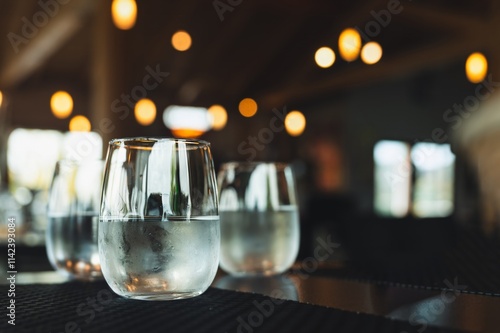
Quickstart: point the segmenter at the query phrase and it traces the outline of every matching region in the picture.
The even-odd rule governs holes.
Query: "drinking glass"
[[[115,293],[128,298],[147,300],[160,300],[179,299],[197,296],[205,291],[214,279],[219,262],[220,232],[218,209],[217,186],[209,142],[204,141],[161,138],[126,138],[112,140],[109,144],[103,185],[99,229],[99,251],[104,278]]]
[[[94,280],[102,277],[99,260],[97,231],[101,188],[104,162],[100,160],[91,160],[78,162],[70,160],[62,160],[57,162],[54,175],[49,193],[48,208],[48,223],[46,231],[46,247],[49,260],[54,269],[68,276],[83,280]]]
[[[230,274],[239,275],[270,275],[282,273],[292,266],[298,254],[300,236],[299,217],[294,179],[291,167],[285,163],[241,162],[230,162],[222,165],[218,178],[220,195],[221,251],[220,267]]]

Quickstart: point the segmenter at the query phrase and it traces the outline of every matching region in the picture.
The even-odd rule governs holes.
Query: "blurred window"
[[[451,151],[449,144],[421,143],[417,143],[412,147],[411,156],[412,162],[415,168],[415,176],[412,211],[415,216],[420,217],[439,217],[448,216],[452,214],[454,207],[453,201],[454,187],[454,172],[455,156]]]
[[[29,245],[43,244],[46,221],[46,213],[47,195],[52,179],[56,163],[60,159],[66,158],[77,160],[102,158],[102,137],[96,132],[70,132],[64,133],[52,130],[30,129],[17,128],[8,136],[7,149],[8,189],[0,188],[0,244],[6,240],[6,225],[7,217],[15,217],[19,230],[19,240]]]
[[[453,199],[454,189],[454,174],[455,156],[451,151],[449,144],[424,143],[417,143],[412,146],[408,143],[403,141],[381,140],[374,146],[374,209],[378,215],[390,217],[406,217],[410,212],[417,217],[443,217],[451,215],[454,209]]]
[[[19,128],[12,131],[8,139],[7,156],[7,164],[9,172],[9,181],[11,186],[18,187],[25,187],[32,190],[45,190],[49,188],[55,164],[60,157],[63,138],[63,133],[52,130],[36,130]]]
[[[383,140],[378,142],[374,147],[375,177],[374,206],[376,213],[383,216],[402,217],[406,216],[409,210],[411,186],[410,146],[407,142]]]

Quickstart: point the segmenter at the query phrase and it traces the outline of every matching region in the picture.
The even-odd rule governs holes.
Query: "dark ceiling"
[[[42,10],[39,1],[1,0],[0,5],[0,35],[5,36],[1,45],[0,89],[13,90],[67,81],[91,92],[93,67],[105,47],[113,48],[121,87],[129,89],[142,81],[145,66],[158,66],[171,74],[156,94],[161,95],[171,104],[209,105],[214,103],[233,104],[245,97],[254,97],[262,106],[270,108],[287,103],[303,104],[353,88],[465,60],[471,51],[493,52],[499,43],[495,39],[493,31],[500,21],[498,7],[493,0],[460,1],[456,0],[416,0],[330,1],[326,0],[302,1],[225,0],[215,1],[178,1],[138,0],[138,17],[135,27],[128,31],[120,31],[111,26],[110,1],[64,0],[57,13],[26,43],[19,44],[19,52],[15,52],[8,38],[9,33],[22,34],[23,16],[31,21],[36,13]],[[382,60],[374,65],[367,65],[358,60],[348,64],[338,56],[337,40],[341,31],[348,27],[356,27],[374,36],[369,38],[380,43],[385,51]],[[337,53],[337,60],[331,68],[321,69],[316,66],[313,59],[315,50],[322,46],[331,46]],[[193,39],[192,48],[185,52],[175,51],[170,44],[171,34],[180,29],[188,31]],[[374,13],[396,9],[399,13],[391,15],[388,24],[378,24]],[[115,30],[105,42],[98,42],[102,28]],[[214,5],[227,6],[223,14],[218,13]],[[107,23],[99,25],[97,16],[106,17]],[[58,0],[40,0],[41,4]]]

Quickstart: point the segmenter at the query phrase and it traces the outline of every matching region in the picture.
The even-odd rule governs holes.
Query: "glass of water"
[[[100,160],[77,161],[67,160],[62,160],[57,163],[49,194],[48,207],[48,223],[46,231],[46,247],[49,261],[56,270],[66,275],[82,280],[94,280],[102,277],[98,251],[98,232],[97,234],[101,187],[104,163]]]
[[[218,267],[220,243],[220,231],[218,210],[217,186],[209,143],[204,141],[161,138],[127,138],[113,140],[109,143],[102,194],[99,229],[99,251],[104,278],[115,293],[128,298],[147,300],[167,300],[194,297],[204,292],[213,281]]]
[[[223,270],[234,275],[270,275],[282,273],[292,266],[298,254],[300,237],[299,218],[294,177],[290,166],[282,163],[242,162],[232,162],[223,164],[218,176],[220,195],[221,253],[220,265]]]

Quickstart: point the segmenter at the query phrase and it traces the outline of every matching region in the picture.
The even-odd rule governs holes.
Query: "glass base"
[[[192,292],[177,292],[165,293],[143,294],[136,294],[138,293],[130,294],[125,294],[119,295],[129,299],[142,300],[153,301],[176,300],[185,299],[195,297],[201,295],[204,291],[196,291]]]

